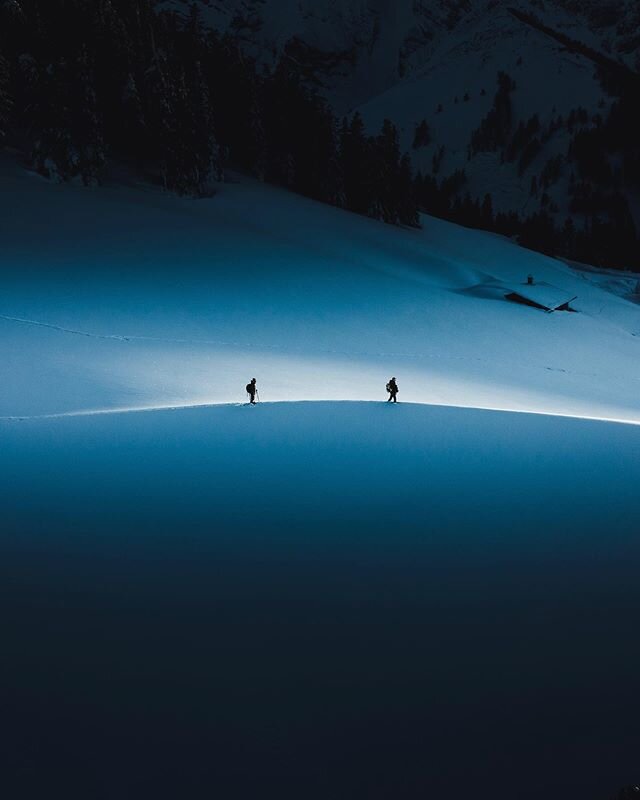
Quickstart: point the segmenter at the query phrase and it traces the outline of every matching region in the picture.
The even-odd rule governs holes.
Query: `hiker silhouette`
[[[396,381],[395,377],[392,377],[386,385],[386,389],[389,394],[388,402],[397,402],[397,395],[399,390]]]
[[[247,384],[246,389],[247,392],[250,397],[250,404],[256,404],[257,386],[256,382],[256,378],[252,378],[249,384]]]

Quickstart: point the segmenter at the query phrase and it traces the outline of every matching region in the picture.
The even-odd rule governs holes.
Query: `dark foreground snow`
[[[640,426],[533,415],[411,405],[325,402],[229,406],[0,422],[2,509],[0,534],[2,777],[9,798],[350,798],[476,797],[497,800],[605,799],[632,780],[638,764],[640,547],[637,539]]]

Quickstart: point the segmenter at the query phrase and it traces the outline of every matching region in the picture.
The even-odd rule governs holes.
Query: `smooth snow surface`
[[[527,415],[402,404],[309,402],[189,409],[0,424],[3,502],[2,559],[3,722],[12,732],[3,747],[4,781],[12,798],[161,797],[401,798],[458,796],[457,786],[473,785],[473,796],[489,800],[607,799],[637,768],[639,549],[636,524],[640,431],[638,427]]]
[[[422,231],[400,230],[247,181],[223,186],[212,200],[181,200],[150,189],[110,187],[94,191],[48,184],[8,163],[3,166],[3,284],[0,296],[0,359],[5,371],[0,387],[0,416],[30,416],[94,410],[203,404],[244,401],[244,385],[255,375],[262,400],[384,400],[384,385],[395,374],[404,401],[551,413],[638,422],[640,418],[640,310],[637,305],[602,289],[591,276],[494,236],[425,217]],[[576,296],[576,314],[548,314],[505,301],[504,294],[525,282],[529,273]]]
[[[182,200],[142,186],[113,184],[98,190],[51,185],[4,162],[0,184],[2,285],[0,306],[0,710],[2,795],[15,800],[255,799],[356,800],[468,797],[491,800],[604,800],[637,777],[640,571],[637,498],[640,484],[640,307],[619,295],[622,279],[572,268],[495,237],[425,218],[422,232],[396,229],[242,179],[205,201]],[[575,313],[545,313],[503,299],[529,274],[578,296]],[[263,403],[246,407],[244,385],[255,375]],[[395,374],[403,403],[387,405],[384,386]]]

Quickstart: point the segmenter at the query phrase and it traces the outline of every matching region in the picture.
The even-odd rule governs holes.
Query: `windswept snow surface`
[[[51,185],[5,162],[0,183],[2,284],[0,315],[0,782],[10,800],[179,798],[351,800],[475,797],[496,800],[601,800],[637,778],[640,653],[636,634],[640,602],[637,493],[640,483],[639,306],[599,285],[603,277],[575,269],[501,239],[425,218],[423,231],[398,230],[241,179],[206,201],[183,200],[121,181],[98,190]],[[574,295],[577,312],[548,314],[503,299],[529,273]],[[245,407],[244,385],[255,374],[264,402]],[[401,404],[379,401],[391,374],[399,380]]]

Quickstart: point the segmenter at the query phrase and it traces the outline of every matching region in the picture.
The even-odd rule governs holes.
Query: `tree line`
[[[5,143],[21,149],[32,166],[45,176],[60,180],[77,180],[89,185],[99,182],[109,164],[115,160],[128,163],[152,180],[177,193],[198,196],[209,195],[231,166],[309,197],[394,224],[419,225],[409,159],[400,152],[398,131],[388,120],[377,135],[368,135],[359,116],[343,123],[296,69],[295,62],[286,52],[273,69],[263,70],[244,54],[233,36],[222,36],[204,27],[197,7],[192,7],[186,19],[174,12],[156,10],[153,0],[14,0],[0,4],[0,135]]]
[[[633,80],[629,71],[625,71],[626,80],[613,82],[607,74],[601,74],[602,87],[616,93],[607,113],[590,115],[583,107],[572,109],[566,118],[558,113],[544,126],[536,113],[515,125],[510,97],[517,85],[506,73],[498,72],[498,85],[492,106],[469,139],[468,158],[485,151],[496,153],[502,163],[515,162],[519,176],[530,175],[530,197],[533,210],[494,213],[491,194],[478,199],[465,190],[466,174],[463,168],[444,178],[438,177],[444,150],[435,150],[432,174],[418,174],[415,179],[415,193],[421,210],[466,226],[487,229],[516,238],[522,245],[551,254],[589,263],[640,270],[640,240],[630,205],[640,190],[640,116],[637,112],[640,101],[640,76]],[[559,133],[570,138],[568,146],[542,163],[539,157],[548,142]],[[567,207],[567,214],[562,218],[556,199]],[[563,197],[552,189],[562,179]]]
[[[464,169],[441,177],[445,147],[434,148],[431,174],[413,173],[409,156],[402,153],[397,128],[387,119],[378,133],[371,136],[358,113],[340,121],[286,49],[273,69],[260,67],[242,51],[237,34],[221,35],[205,27],[195,5],[186,16],[158,9],[152,0],[0,0],[0,141],[19,149],[34,169],[52,179],[98,183],[112,162],[125,163],[172,192],[196,196],[210,195],[231,167],[309,197],[392,224],[419,226],[419,211],[513,236],[526,246],[578,260],[640,269],[640,245],[628,199],[640,190],[640,124],[637,112],[640,81],[625,71],[625,80],[613,80],[601,63],[602,85],[616,96],[606,116],[591,117],[584,109],[574,109],[565,119],[559,114],[544,126],[535,114],[515,125],[511,96],[517,87],[510,75],[499,72],[493,105],[469,139],[469,158],[480,152],[498,152],[503,161],[516,163],[519,176],[531,174],[530,195],[536,207],[530,213],[494,212],[492,196],[474,197],[467,193]],[[543,147],[559,131],[570,132],[569,148],[538,166]],[[562,178],[566,178],[570,216],[561,220],[551,189]],[[417,124],[412,146],[417,150],[433,143],[427,119]]]

